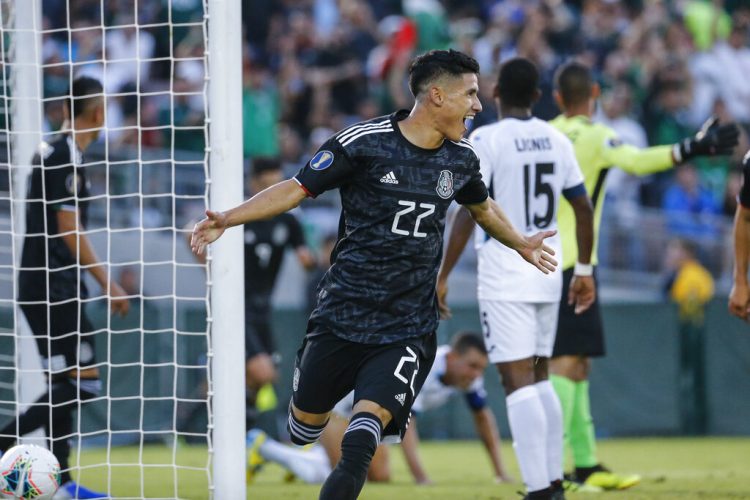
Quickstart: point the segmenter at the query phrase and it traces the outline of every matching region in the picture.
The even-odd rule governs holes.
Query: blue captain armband
[[[581,183],[577,185],[563,190],[562,193],[566,200],[570,200],[587,194],[587,192],[584,183]]]

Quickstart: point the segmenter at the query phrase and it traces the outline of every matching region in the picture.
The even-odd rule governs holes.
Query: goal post
[[[244,381],[245,374],[244,321],[244,268],[243,233],[241,228],[232,228],[210,248],[210,271],[211,295],[209,321],[212,344],[213,414],[214,478],[215,498],[225,499],[246,498],[245,476],[246,459],[245,446],[245,384],[237,381]],[[242,102],[242,33],[240,3],[230,0],[208,0],[209,22],[209,79],[210,182],[209,203],[213,210],[225,209],[240,203],[243,197]]]

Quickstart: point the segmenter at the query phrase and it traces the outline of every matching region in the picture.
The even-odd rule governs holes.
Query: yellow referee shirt
[[[672,152],[672,145],[650,147],[642,149],[622,143],[614,130],[602,124],[592,122],[588,117],[582,115],[571,117],[560,115],[549,123],[562,132],[573,142],[575,154],[583,174],[586,189],[591,197],[595,212],[594,223],[594,243],[591,264],[597,264],[598,235],[605,189],[604,184],[608,170],[613,167],[618,167],[630,174],[645,175],[668,169],[673,165]],[[563,270],[573,267],[577,260],[577,248],[574,211],[568,202],[563,198],[560,202],[558,214],[558,229],[562,240],[563,262]]]

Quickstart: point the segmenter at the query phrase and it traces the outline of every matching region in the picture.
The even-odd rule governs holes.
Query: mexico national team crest
[[[441,198],[446,199],[450,198],[454,192],[454,188],[453,175],[451,171],[446,170],[442,170],[439,177],[436,188],[436,191]]]
[[[317,153],[310,161],[310,167],[314,170],[318,171],[323,170],[331,166],[334,160],[334,156],[331,152],[326,150],[322,150]]]

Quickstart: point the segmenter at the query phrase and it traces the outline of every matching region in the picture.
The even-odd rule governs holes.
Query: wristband
[[[672,150],[672,154],[674,161],[675,164],[680,164],[683,160],[683,156],[681,150],[681,143],[677,143],[673,145]]]
[[[593,276],[593,265],[589,264],[585,264],[577,262],[574,267],[574,275],[579,276]]]

